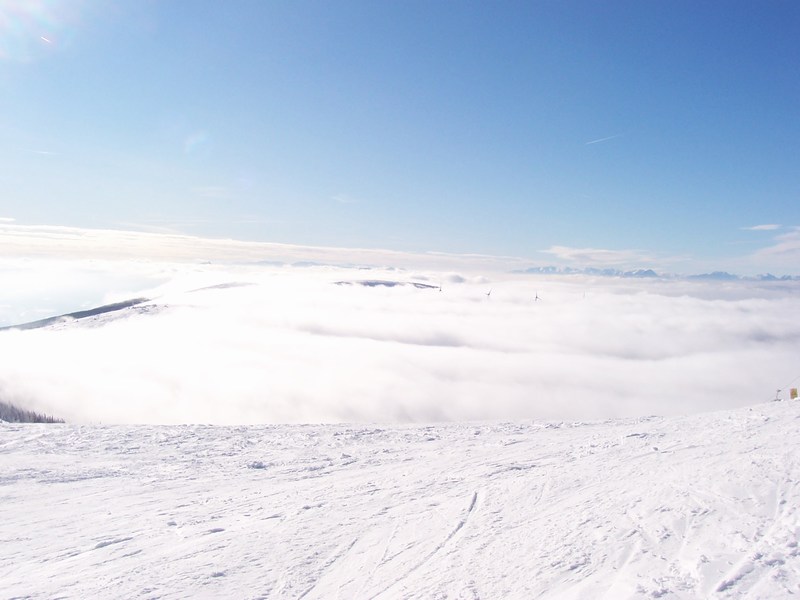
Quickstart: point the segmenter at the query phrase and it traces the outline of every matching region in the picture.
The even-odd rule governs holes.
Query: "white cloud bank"
[[[777,284],[638,281],[579,278],[550,279],[496,274],[487,277],[434,270],[403,271],[261,266],[148,266],[150,281],[167,281],[153,290],[130,290],[132,295],[149,295],[163,310],[53,329],[0,332],[0,397],[77,422],[218,423],[306,422],[418,422],[454,420],[585,419],[630,415],[682,413],[745,405],[766,400],[800,372],[800,302],[797,282]],[[445,281],[444,290],[334,285],[336,281],[360,279]],[[113,262],[119,286],[143,276],[141,262]],[[188,292],[205,286],[232,282],[249,284]]]

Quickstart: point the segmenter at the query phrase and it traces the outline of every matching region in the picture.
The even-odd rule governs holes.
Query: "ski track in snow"
[[[647,418],[585,423],[452,424],[435,426],[89,426],[0,424],[0,597],[7,598],[490,598],[616,599],[621,598],[785,598],[800,593],[800,464],[796,450],[800,432],[800,403],[776,402],[744,409],[678,418]]]

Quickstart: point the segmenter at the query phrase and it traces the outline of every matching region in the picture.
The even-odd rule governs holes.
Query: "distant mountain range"
[[[592,267],[582,268],[547,266],[541,267],[531,267],[526,269],[513,271],[514,273],[527,274],[562,275],[588,275],[604,277],[680,279],[718,281],[800,281],[800,276],[792,276],[788,275],[776,276],[770,273],[753,276],[741,276],[723,271],[715,271],[710,273],[687,275],[681,275],[666,273],[658,273],[651,269],[622,270],[611,268],[596,268]]]

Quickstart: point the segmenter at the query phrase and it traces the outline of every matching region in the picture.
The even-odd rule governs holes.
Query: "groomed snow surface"
[[[451,424],[438,426],[92,426],[0,424],[0,590],[5,598],[585,598],[783,598],[800,593],[799,521],[800,489],[800,403],[786,401],[687,417],[633,419],[582,423]]]

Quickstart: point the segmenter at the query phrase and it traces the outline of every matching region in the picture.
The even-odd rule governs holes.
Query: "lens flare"
[[[183,143],[183,147],[184,153],[188,156],[198,158],[204,158],[208,156],[211,150],[211,142],[209,134],[205,131],[200,130],[193,133],[186,137]]]
[[[61,46],[64,40],[69,38],[72,32],[71,25],[76,22],[77,13],[83,1],[67,2],[63,0],[0,0],[0,60],[20,62],[30,62],[44,55],[55,47]]]

